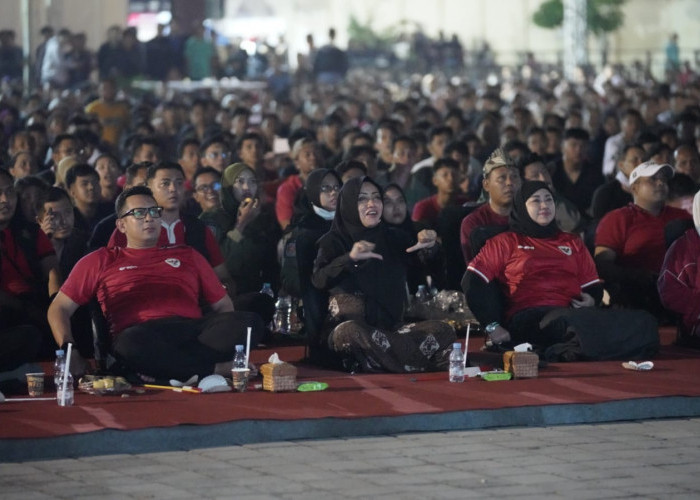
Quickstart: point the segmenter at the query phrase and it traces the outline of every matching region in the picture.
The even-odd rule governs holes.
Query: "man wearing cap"
[[[521,180],[519,172],[511,160],[507,157],[500,148],[494,151],[484,164],[482,187],[488,195],[488,202],[483,204],[463,219],[460,230],[460,240],[465,263],[469,262],[474,257],[470,243],[470,236],[473,230],[478,227],[508,227],[508,218],[512,206],[514,194],[520,186]]]
[[[144,186],[136,186],[121,193],[116,200],[117,230],[127,238],[125,247],[102,248],[85,256],[75,266],[49,308],[48,320],[58,346],[73,341],[70,318],[79,306],[86,304],[96,297],[109,324],[112,341],[111,352],[126,372],[165,380],[172,378],[184,380],[195,374],[202,376],[224,372],[237,344],[245,340],[247,327],[253,328],[251,346],[256,345],[264,328],[262,321],[255,313],[234,312],[231,300],[204,257],[193,248],[183,245],[159,247],[163,208],[158,206],[150,190]],[[77,374],[85,370],[85,361],[75,351],[71,366]],[[214,314],[203,316],[199,299],[209,304]]]
[[[613,303],[629,307],[646,309],[659,316],[663,312],[656,289],[656,281],[662,265],[666,249],[664,232],[666,224],[675,219],[688,219],[692,217],[686,211],[665,205],[668,194],[668,180],[675,174],[671,165],[646,162],[636,167],[632,172],[629,179],[634,203],[610,212],[602,218],[596,230],[595,243],[595,261],[600,275],[604,280]]]

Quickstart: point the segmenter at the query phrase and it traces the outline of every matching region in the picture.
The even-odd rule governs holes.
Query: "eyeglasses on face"
[[[156,206],[151,207],[143,208],[134,208],[124,213],[120,218],[124,218],[128,216],[132,216],[138,220],[144,219],[148,215],[152,218],[160,218],[164,207]]]
[[[319,190],[323,193],[339,192],[340,188],[341,190],[341,185],[322,185]]]
[[[196,186],[195,190],[198,192],[203,192],[220,191],[221,187],[221,184],[217,182],[218,183],[208,184],[203,184]]]

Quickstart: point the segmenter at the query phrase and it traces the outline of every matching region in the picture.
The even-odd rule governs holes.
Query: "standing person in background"
[[[46,49],[46,45],[49,39],[51,39],[54,35],[54,28],[48,25],[41,28],[40,33],[42,40],[37,47],[35,53],[33,82],[40,86],[42,82],[42,67]]]
[[[313,72],[319,84],[337,85],[344,79],[349,67],[348,60],[346,52],[342,50],[335,45],[335,39],[336,33],[334,28],[330,28],[328,33],[329,37],[329,43],[321,47],[316,54],[313,66]]]
[[[204,26],[200,23],[196,23],[192,34],[185,43],[184,54],[187,70],[186,75],[193,80],[201,80],[205,78],[215,77],[218,70],[218,61],[213,43],[205,38]]]
[[[119,26],[115,25],[109,28],[107,32],[107,39],[100,47],[97,54],[98,74],[100,80],[107,78],[118,78],[122,76],[122,63],[124,56],[124,50],[122,44],[122,31]]]
[[[100,81],[98,90],[99,98],[89,103],[85,108],[85,114],[96,116],[102,127],[102,140],[117,148],[124,132],[128,129],[130,122],[130,111],[128,103],[116,99],[118,90],[116,80],[110,77],[106,77]]]
[[[678,44],[678,33],[672,33],[665,48],[666,61],[665,64],[665,68],[667,75],[667,80],[673,81],[680,69],[680,52]]]

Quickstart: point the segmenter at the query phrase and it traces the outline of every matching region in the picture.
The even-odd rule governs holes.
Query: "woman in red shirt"
[[[468,265],[468,284],[467,298],[471,309],[486,331],[492,343],[508,346],[528,342],[542,348],[562,341],[565,332],[555,326],[540,329],[540,320],[553,309],[591,307],[602,299],[602,288],[593,260],[579,236],[559,231],[555,221],[555,204],[552,192],[543,181],[525,181],[515,197],[510,217],[510,230],[491,238]]]

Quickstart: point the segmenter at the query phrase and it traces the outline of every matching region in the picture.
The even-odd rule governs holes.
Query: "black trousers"
[[[0,330],[0,372],[11,371],[23,364],[29,362],[35,362],[42,342],[42,332],[34,326],[30,325],[20,325]]]
[[[209,315],[198,319],[175,317],[152,320],[129,327],[118,334],[113,344],[113,351],[116,358],[129,371],[162,379],[174,379],[185,380],[195,374],[201,377],[212,374],[216,363],[232,360],[236,344],[246,344],[247,328],[251,326],[251,348],[255,347],[262,337],[264,330],[263,322],[256,313],[237,311]]]
[[[511,336],[511,341],[509,345],[513,346],[521,343],[530,342],[534,347],[545,348],[551,345],[562,341],[566,333],[566,323],[562,321],[556,321],[544,328],[540,328],[540,322],[545,315],[557,307],[536,307],[522,310],[514,314],[506,326]]]

